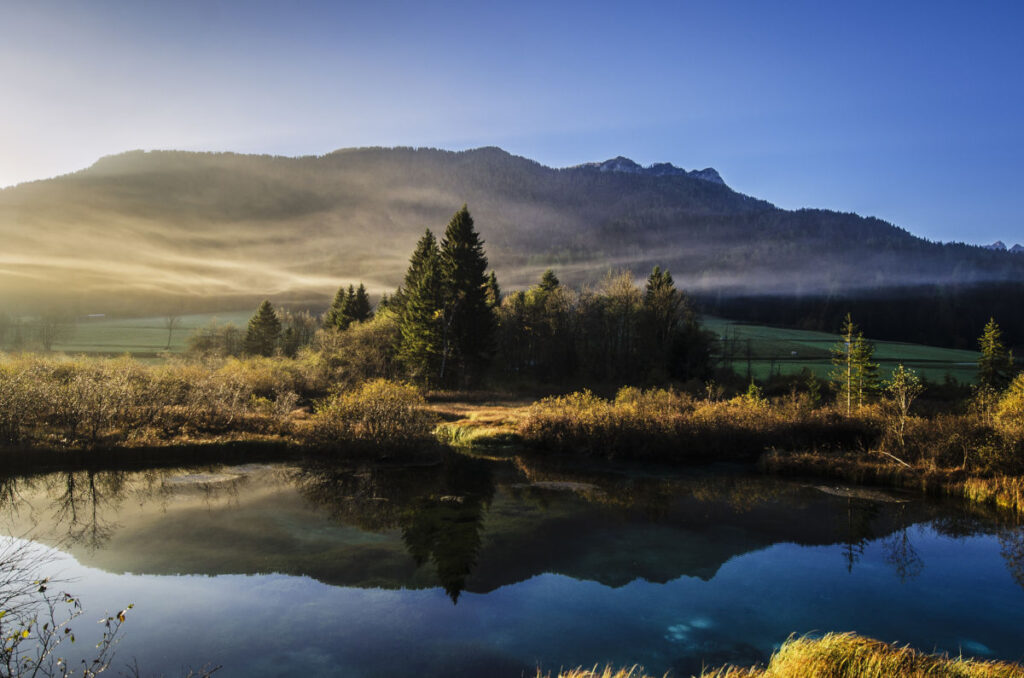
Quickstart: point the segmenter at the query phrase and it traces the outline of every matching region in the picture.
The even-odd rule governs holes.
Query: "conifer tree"
[[[350,314],[354,322],[364,322],[370,319],[373,315],[371,306],[367,292],[364,285],[360,283],[354,294],[352,302],[349,308]]]
[[[683,300],[682,294],[676,288],[671,274],[666,270],[662,270],[659,266],[655,266],[647,281],[643,299],[643,307],[653,325],[655,339],[659,346],[664,346],[669,338],[678,321]]]
[[[246,353],[256,355],[269,356],[273,354],[276,348],[281,331],[281,323],[270,301],[265,299],[249,321],[244,345]]]
[[[450,220],[440,247],[441,255],[440,259],[444,288],[442,355],[439,376],[442,381],[452,381],[452,377],[461,376],[464,381],[472,381],[478,378],[491,353],[495,320],[492,307],[488,304],[486,271],[488,264],[480,238],[465,204]]]
[[[848,416],[852,410],[855,379],[853,353],[854,344],[856,337],[859,332],[851,317],[848,312],[841,329],[841,342],[832,349],[832,362],[835,367],[831,374],[833,382],[841,402],[845,402],[845,408]]]
[[[428,227],[415,247],[410,259],[410,263],[402,283],[387,301],[387,305],[397,316],[401,317],[406,297],[406,290],[418,280],[422,272],[425,258],[432,253],[438,253],[438,245],[435,237]],[[378,308],[382,307],[379,303]]]
[[[487,303],[492,309],[496,309],[501,303],[501,291],[494,271],[492,270],[487,278],[486,289]]]
[[[549,268],[542,275],[538,287],[542,292],[551,292],[558,288],[560,284],[560,282],[553,270]]]
[[[858,407],[863,406],[879,388],[878,364],[873,362],[874,344],[865,338],[863,334],[852,321],[849,312],[845,318],[841,331],[842,341],[832,349],[832,362],[835,367],[831,376],[841,402],[845,403],[846,412],[850,415],[855,400]]]
[[[412,376],[430,384],[439,378],[443,346],[442,342],[444,290],[438,245],[432,233],[428,229],[418,243],[412,256],[402,289],[402,300],[399,317],[400,342],[397,356]]]
[[[873,343],[865,338],[862,333],[858,333],[852,348],[851,355],[854,371],[858,407],[862,407],[879,390],[878,364],[873,361],[875,347]]]
[[[981,354],[978,360],[979,382],[982,387],[991,390],[1002,390],[1008,385],[1013,376],[1013,369],[1014,363],[1012,353],[1007,350],[1002,339],[1002,332],[994,318],[990,318],[978,340]]]
[[[352,306],[355,295],[354,289],[350,285],[347,291],[343,286],[339,288],[331,305],[324,317],[324,327],[342,330],[346,330],[353,320],[352,310]]]

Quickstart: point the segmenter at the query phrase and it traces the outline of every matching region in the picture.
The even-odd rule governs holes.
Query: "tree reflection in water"
[[[54,523],[67,525],[67,538],[70,543],[84,545],[91,550],[102,548],[117,528],[117,524],[104,519],[105,514],[116,514],[124,497],[125,472],[102,472],[90,471],[77,473],[73,472],[52,475],[54,493]]]
[[[17,517],[18,534],[46,525],[45,541],[60,548],[79,544],[91,551],[104,549],[122,526],[117,520],[136,503],[161,509],[205,503],[213,511],[236,503],[250,481],[260,488],[290,486],[333,523],[375,533],[389,532],[400,562],[403,548],[417,568],[428,568],[454,603],[471,581],[485,589],[550,568],[548,552],[562,571],[612,584],[639,576],[662,582],[684,574],[712,572],[730,556],[763,543],[807,539],[810,544],[838,544],[846,569],[852,571],[869,543],[877,543],[901,582],[920,576],[925,564],[914,544],[915,523],[946,536],[996,535],[1009,573],[1024,588],[1024,530],[1008,515],[973,506],[950,508],[939,503],[911,502],[901,506],[858,498],[837,502],[809,486],[756,477],[712,473],[676,477],[588,471],[515,459],[515,466],[452,454],[429,466],[311,460],[290,466],[175,468],[140,471],[94,470],[0,477],[0,516]],[[641,551],[630,562],[614,557],[603,544],[586,542],[590,521],[602,530],[608,520],[620,527],[619,519],[629,520],[629,542]],[[500,538],[484,551],[484,524],[500,483],[505,500],[537,508],[534,521],[512,521],[503,512],[488,523]],[[663,525],[680,535],[691,536],[707,548],[706,559],[677,558],[666,548],[658,530],[646,530],[648,525]],[[274,567],[306,574],[316,569],[299,551]],[[516,560],[524,544],[535,544],[539,534],[548,539],[530,559]],[[720,524],[731,526],[731,535],[746,534],[747,542],[716,538],[714,530]],[[244,547],[226,571],[249,571]],[[575,558],[559,550],[570,539],[581,553],[595,556]],[[244,530],[237,532],[243,545],[258,553],[259,545]],[[493,563],[488,573],[474,573],[482,561]],[[392,576],[403,586],[409,582],[401,572]],[[601,509],[584,519],[586,505]],[[220,562],[215,548],[209,562]],[[186,529],[177,536],[191,539]]]
[[[904,526],[888,537],[883,542],[886,562],[894,568],[899,578],[901,583],[919,576],[924,568],[924,563],[911,542],[908,529]]]
[[[1024,527],[1018,526],[1013,528],[1008,528],[999,532],[998,537],[1001,549],[1001,554],[1005,561],[1009,572],[1020,586],[1024,589]]]
[[[848,572],[852,572],[854,566],[862,557],[867,543],[876,537],[873,524],[880,511],[880,507],[878,503],[851,498],[847,498],[846,520],[843,532],[843,542],[842,553]]]
[[[495,492],[492,467],[488,462],[459,455],[449,455],[439,465],[420,467],[392,467],[376,465],[341,467],[326,463],[307,462],[293,472],[292,478],[302,494],[338,522],[356,525],[371,532],[400,528],[404,545],[418,568],[432,562],[437,579],[455,604],[477,564],[481,547],[484,518]]]

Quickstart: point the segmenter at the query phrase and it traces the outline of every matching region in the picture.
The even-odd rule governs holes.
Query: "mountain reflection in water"
[[[724,470],[693,470],[665,475],[659,469],[593,467],[524,456],[496,461],[451,454],[438,461],[410,464],[312,460],[289,464],[63,472],[0,478],[0,516],[7,534],[23,535],[71,554],[83,566],[118,575],[303,575],[333,587],[396,592],[441,589],[460,610],[464,594],[486,594],[509,610],[508,595],[553,581],[598,583],[603,589],[580,588],[573,596],[607,596],[598,590],[636,590],[635,581],[664,585],[686,580],[713,582],[727,563],[750,563],[729,604],[748,614],[771,599],[771,578],[787,567],[776,559],[786,552],[793,567],[809,568],[804,611],[840,605],[836,585],[852,575],[879,578],[878,567],[888,571],[887,587],[909,587],[933,567],[946,576],[957,540],[978,536],[991,540],[993,554],[1024,593],[1024,532],[1007,517],[956,504],[924,500],[916,495],[830,486],[821,482],[794,482]],[[723,635],[729,619],[712,622],[700,615],[678,620],[654,598],[642,598],[653,618],[663,619],[657,638],[625,637],[623,648],[636,647],[639,654],[622,660],[647,662],[649,669],[699,670],[698,661],[758,661],[771,651],[770,643]],[[535,661],[509,660],[508,675],[550,660],[537,648],[554,641],[532,638],[528,627],[502,630],[509,643],[525,646]],[[817,615],[802,616],[776,631],[771,643],[811,629],[872,631],[860,615],[857,628],[797,627]],[[593,635],[598,618],[576,619],[567,613],[561,624],[580,624]],[[980,656],[1008,652],[978,643]]]

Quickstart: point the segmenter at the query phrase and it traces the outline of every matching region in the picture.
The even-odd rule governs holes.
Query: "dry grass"
[[[701,678],[802,678],[809,677],[834,678],[968,678],[1024,678],[1024,666],[1006,662],[980,661],[925,654],[909,648],[888,644],[851,633],[830,633],[819,639],[805,638],[791,638],[772,656],[767,668],[743,668],[727,667],[704,673]]]
[[[653,678],[643,671],[642,667],[636,666],[626,669],[614,669],[610,667],[600,667],[596,666],[590,669],[577,668],[559,672],[556,678]],[[551,678],[551,674],[544,674],[537,672],[537,678]]]
[[[705,671],[700,678],[994,678],[1024,678],[1024,666],[1007,662],[973,660],[921,653],[910,648],[885,643],[851,633],[830,633],[821,638],[792,637],[773,655],[766,667],[752,667],[748,668],[728,666]],[[559,672],[556,678],[652,678],[640,668],[635,666],[628,669],[614,669],[610,667],[587,669],[580,668]],[[537,673],[538,678],[550,678],[550,674]]]
[[[478,403],[456,402],[433,403],[427,408],[444,421],[434,429],[434,434],[440,443],[454,446],[503,445],[519,442],[518,426],[528,409],[529,403],[525,401],[487,401]]]
[[[969,500],[977,503],[990,504],[1009,510],[1024,513],[1024,477],[1018,476],[1003,476],[990,478],[968,478],[963,483],[963,495]]]
[[[878,408],[863,408],[856,417],[845,417],[830,409],[811,408],[797,398],[773,404],[758,396],[742,396],[725,401],[699,400],[685,394],[663,389],[642,390],[623,387],[614,400],[606,400],[588,391],[544,399],[533,405],[519,424],[519,434],[529,443],[552,450],[583,452],[611,457],[632,457],[674,461],[690,459],[755,458],[767,449],[800,449],[817,448],[846,449],[872,445],[880,438],[882,427]]]

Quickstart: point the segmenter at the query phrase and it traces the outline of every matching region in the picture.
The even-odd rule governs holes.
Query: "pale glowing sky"
[[[716,167],[732,187],[788,208],[814,206],[879,216],[933,240],[1024,242],[1024,2],[869,2],[535,2],[269,2],[106,0],[5,0],[0,10],[0,187],[84,168],[101,156],[137,148],[216,150],[290,155],[321,154],[340,147],[410,145],[459,149],[492,144],[556,167],[624,155],[644,164],[665,160],[687,168]]]

